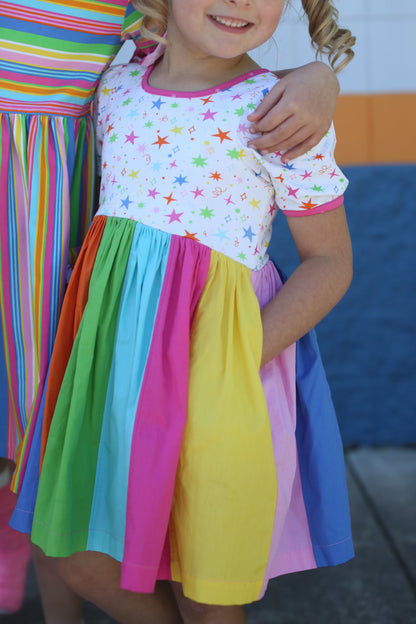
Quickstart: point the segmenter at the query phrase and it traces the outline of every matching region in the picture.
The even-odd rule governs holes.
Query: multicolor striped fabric
[[[353,556],[342,448],[328,388],[315,345],[310,341],[299,355],[301,420],[296,413],[295,344],[259,371],[262,340],[261,310],[282,287],[279,275],[271,262],[255,273],[238,262],[191,239],[160,231],[126,218],[98,216],[94,220],[68,288],[53,353],[43,410],[43,441],[39,431],[32,445],[34,464],[26,471],[33,476],[29,487],[21,493],[12,523],[21,530],[31,521],[39,471],[37,460],[41,444],[43,461],[31,538],[50,556],[65,556],[84,549],[103,552],[122,562],[122,588],[151,593],[157,579],[172,579],[182,583],[186,596],[203,603],[226,604],[248,603],[262,596],[271,577],[298,570],[339,563]]]
[[[87,115],[100,75],[119,49],[122,39],[137,35],[139,17],[127,0],[99,1],[95,0],[59,2],[48,0],[25,0],[19,3],[0,0],[0,43],[2,50],[0,69],[0,110],[5,111],[78,116]]]
[[[69,0],[65,2],[46,0],[24,0],[20,2],[0,1],[0,281],[0,299],[2,334],[0,345],[0,455],[16,459],[22,447],[24,432],[42,392],[50,358],[66,281],[69,250],[75,255],[86,233],[92,213],[94,177],[94,133],[91,120],[91,102],[101,74],[119,49],[123,39],[138,34],[139,17],[127,0],[97,1]]]

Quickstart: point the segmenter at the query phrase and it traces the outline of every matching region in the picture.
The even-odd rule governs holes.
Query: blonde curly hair
[[[344,68],[352,59],[355,53],[351,49],[355,42],[355,38],[348,29],[338,28],[338,11],[335,7],[332,0],[301,0],[303,9],[308,19],[310,36],[317,55],[327,55],[331,67],[337,72]],[[141,34],[143,38],[167,44],[167,41],[163,37],[168,21],[169,13],[167,0],[133,0],[133,6],[144,15],[141,28]]]
[[[355,44],[356,39],[348,29],[343,29],[338,27],[338,19],[339,15],[338,11],[331,0],[302,0],[302,4],[304,11],[308,18],[309,26],[309,33],[311,38],[312,44],[316,49],[316,54],[326,54],[332,68],[337,72],[341,70],[351,61],[354,56],[352,48]]]
[[[143,16],[140,29],[141,36],[145,39],[152,40],[157,42],[166,44],[167,40],[163,38],[168,22],[169,12],[167,0],[132,0],[133,5]]]

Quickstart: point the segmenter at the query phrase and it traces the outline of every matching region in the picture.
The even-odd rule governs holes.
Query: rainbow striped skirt
[[[191,239],[175,236],[123,218],[98,216],[94,220],[68,286],[40,413],[31,431],[21,469],[22,489],[13,522],[16,528],[32,530],[32,539],[50,556],[66,556],[78,551],[90,550],[104,552],[122,563],[121,587],[138,592],[152,592],[158,579],[181,581],[186,596],[196,601],[214,604],[243,604],[261,598],[271,577],[299,570],[340,563],[353,556],[342,447],[330,396],[315,341],[311,333],[259,371],[262,343],[261,307],[273,298],[283,283],[271,261],[257,272]],[[33,514],[34,496],[38,485],[36,505]]]

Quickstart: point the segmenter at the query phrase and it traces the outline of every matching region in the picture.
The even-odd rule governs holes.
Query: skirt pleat
[[[188,414],[177,474],[170,529],[172,579],[182,582],[185,593],[198,601],[221,604],[240,603],[245,596],[249,601],[257,599],[262,586],[268,557],[278,488],[267,406],[259,374],[262,346],[262,329],[259,305],[251,283],[251,273],[246,267],[212,251],[210,270],[195,316],[191,336]]]
[[[89,285],[88,299],[76,335],[57,399],[41,473],[45,478],[40,480],[33,525],[32,540],[36,543],[42,543],[42,548],[53,556],[66,556],[72,552],[86,549],[99,443],[116,326],[124,275],[134,230],[124,220],[111,220],[106,225],[98,250]],[[42,510],[41,521],[37,519],[37,509]]]

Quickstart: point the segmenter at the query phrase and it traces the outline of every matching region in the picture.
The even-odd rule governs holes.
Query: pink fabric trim
[[[308,216],[323,213],[334,209],[342,205],[344,201],[344,196],[342,195],[328,202],[321,205],[308,210],[303,209],[297,210],[281,210],[285,215],[291,217],[297,217]]]
[[[148,67],[153,66],[157,59],[163,55],[165,48],[164,44],[159,43],[156,47],[152,47],[149,52],[146,53],[144,57],[140,60],[140,64],[144,67]],[[143,49],[139,51],[143,54]]]
[[[217,93],[221,91],[225,90],[254,76],[264,73],[269,71],[260,68],[237,77],[231,80],[211,88],[199,91],[172,91],[155,88],[149,85],[148,80],[150,74],[154,66],[150,66],[142,78],[142,86],[145,91],[152,94],[174,97],[190,98],[203,96]]]
[[[145,593],[153,592],[159,571],[163,578],[169,572],[167,534],[177,466],[187,413],[190,327],[197,302],[203,289],[209,268],[211,250],[182,237],[173,236],[149,354],[138,405],[132,440],[126,515],[126,534],[121,576],[121,588]]]

